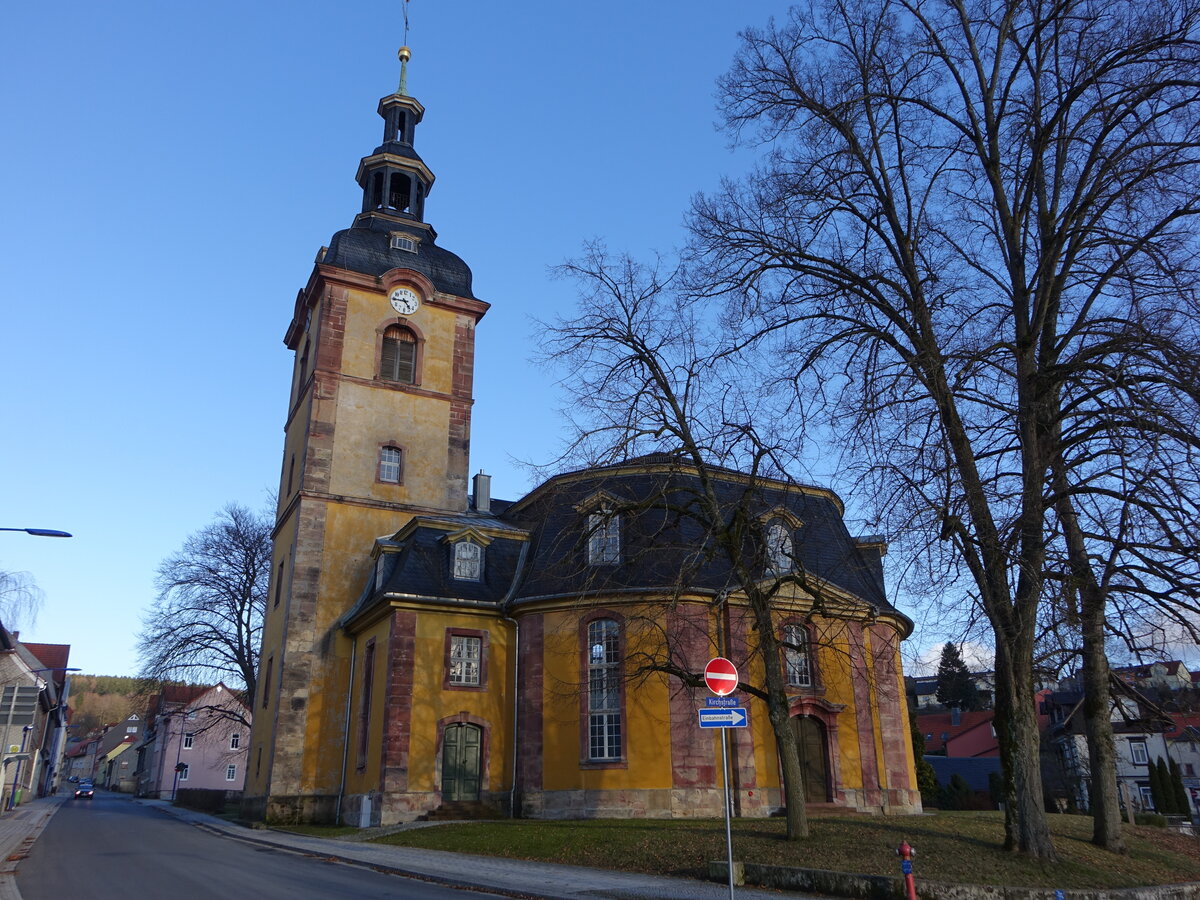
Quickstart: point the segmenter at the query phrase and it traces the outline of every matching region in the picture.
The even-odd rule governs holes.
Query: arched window
[[[609,508],[601,508],[588,515],[588,562],[592,565],[616,565],[620,559],[620,517]]]
[[[772,519],[767,526],[765,534],[767,558],[769,569],[768,574],[778,576],[793,570],[793,544],[791,530],[786,522],[781,519]]]
[[[416,337],[410,330],[398,325],[392,325],[387,328],[383,336],[380,363],[380,379],[407,384],[414,384],[416,372]]]
[[[398,447],[390,445],[384,445],[380,450],[378,469],[378,481],[397,484],[401,483],[403,470],[403,457],[402,450]]]
[[[390,177],[388,200],[388,207],[404,211],[408,210],[410,204],[411,184],[408,176],[402,173],[394,172]]]
[[[461,540],[453,544],[453,576],[455,580],[480,581],[482,573],[483,549],[480,545],[468,540]]]
[[[802,624],[786,624],[783,630],[784,654],[787,684],[792,687],[812,687],[813,677],[811,647],[808,631]]]
[[[611,619],[599,619],[588,623],[586,651],[588,678],[588,758],[594,760],[612,760],[621,758],[621,742],[620,637],[618,623]]]

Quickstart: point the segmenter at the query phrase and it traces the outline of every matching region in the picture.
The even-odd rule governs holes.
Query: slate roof
[[[359,215],[351,228],[337,232],[331,239],[328,247],[319,259],[320,263],[372,276],[378,276],[395,268],[410,268],[428,277],[438,291],[473,300],[471,270],[459,256],[436,245],[436,234],[432,229],[415,221],[410,225],[393,217],[365,213]],[[391,232],[411,233],[418,241],[416,253],[390,247]]]
[[[657,458],[620,466],[555,476],[519,502],[491,501],[492,512],[417,516],[395,534],[376,539],[373,568],[358,602],[341,620],[345,624],[389,595],[436,603],[482,605],[506,610],[541,598],[612,592],[670,590],[684,572],[688,587],[705,593],[738,587],[728,565],[718,554],[703,555],[705,537],[695,520],[680,512],[694,501],[692,472],[665,471]],[[845,528],[836,496],[823,489],[790,487],[780,482],[761,480],[753,486],[737,472],[719,482],[721,499],[731,505],[750,487],[756,494],[752,505],[763,514],[783,507],[803,522],[795,534],[795,549],[806,571],[837,586],[882,611],[895,609],[885,599],[882,577]],[[601,493],[622,510],[622,562],[614,566],[586,565],[586,502]],[[486,541],[482,580],[475,582],[452,578],[452,538],[472,528]]]
[[[532,545],[524,579],[517,590],[516,604],[539,597],[584,592],[670,588],[684,571],[690,588],[712,592],[736,587],[734,576],[718,553],[704,558],[697,553],[707,543],[702,528],[687,511],[695,505],[697,480],[693,471],[664,465],[664,454],[615,466],[562,475],[548,481],[506,512],[504,517],[530,530]],[[832,583],[882,610],[894,610],[886,599],[881,577],[845,527],[840,502],[832,492],[760,479],[752,487],[743,474],[719,469],[716,487],[719,499],[730,511],[749,488],[754,495],[749,505],[757,516],[785,508],[803,523],[794,535],[794,550],[805,572]],[[586,566],[587,519],[578,507],[601,494],[611,498],[613,508],[621,512],[621,564],[609,567]]]

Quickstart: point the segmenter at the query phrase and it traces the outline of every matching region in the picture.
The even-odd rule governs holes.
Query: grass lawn
[[[921,878],[967,883],[1060,888],[1111,888],[1200,881],[1200,840],[1150,827],[1125,826],[1129,854],[1118,857],[1090,845],[1091,824],[1087,817],[1058,815],[1049,817],[1060,861],[1047,867],[1002,851],[1003,815],[997,812],[946,812],[913,817],[810,816],[811,837],[797,844],[783,841],[784,822],[779,819],[740,819],[732,823],[734,860],[881,875],[900,875],[895,849],[904,838],[918,850],[913,867],[919,883]],[[380,843],[690,877],[705,877],[709,860],[725,860],[724,826],[722,820],[623,820],[539,821],[528,820],[449,824],[399,832],[374,839]]]

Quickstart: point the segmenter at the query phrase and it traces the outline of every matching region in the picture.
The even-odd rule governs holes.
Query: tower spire
[[[398,57],[401,63],[401,68],[399,85],[396,93],[401,96],[407,96],[407,66],[408,62],[411,57],[411,52],[408,46],[402,46],[398,52]],[[407,31],[407,22],[406,24],[406,33]]]

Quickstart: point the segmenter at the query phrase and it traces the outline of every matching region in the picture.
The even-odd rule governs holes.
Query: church
[[[719,557],[703,551],[704,532],[678,511],[699,486],[699,471],[666,452],[555,476],[515,502],[492,497],[488,476],[469,477],[475,339],[490,304],[474,296],[468,264],[441,246],[425,212],[435,176],[414,148],[425,109],[407,90],[408,49],[402,47],[400,87],[379,101],[383,140],[357,167],[362,210],[319,251],[309,280],[297,296],[283,341],[294,354],[269,589],[245,784],[244,813],[266,821],[388,825],[436,812],[543,818],[720,816],[725,802],[720,730],[697,725],[708,690],[678,673],[700,673],[712,656],[730,657],[745,683],[762,683],[763,663],[745,601]],[[899,650],[913,624],[885,599],[882,539],[849,534],[841,500],[831,490],[718,469],[711,488],[723,503],[747,503],[767,540],[755,550],[765,580],[801,568],[807,579],[779,591],[773,601],[792,725],[798,734],[808,804],[874,812],[920,811]],[[763,702],[739,693],[750,721],[729,730],[731,793],[737,816],[777,815],[784,803],[778,754]]]

